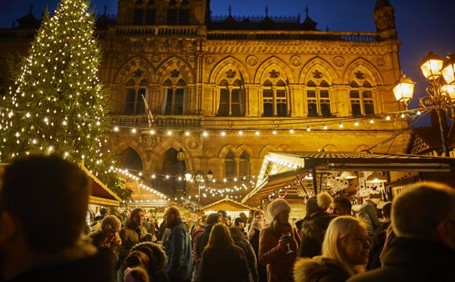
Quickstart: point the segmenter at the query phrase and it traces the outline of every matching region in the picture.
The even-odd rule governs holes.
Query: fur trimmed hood
[[[293,271],[294,275],[295,282],[312,282],[321,281],[319,282],[328,281],[335,282],[342,281],[346,281],[349,277],[349,275],[336,265],[334,261],[330,259],[318,256],[313,258],[300,258],[295,262]]]
[[[148,270],[149,274],[153,276],[157,275],[164,271],[168,261],[168,259],[164,251],[160,245],[150,242],[142,242],[132,247],[131,251],[139,251],[145,254],[149,257],[150,261],[150,266],[149,264]]]

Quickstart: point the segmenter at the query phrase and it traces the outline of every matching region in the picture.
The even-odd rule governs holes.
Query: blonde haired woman
[[[296,282],[306,281],[307,282],[317,281],[321,282],[328,281],[332,282],[345,281],[352,276],[364,272],[364,267],[368,259],[370,245],[365,223],[362,221],[352,216],[339,216],[331,221],[325,235],[322,247],[322,256],[318,256],[313,258],[301,258],[294,264],[294,277]]]

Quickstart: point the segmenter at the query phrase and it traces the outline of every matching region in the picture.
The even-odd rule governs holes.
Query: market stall
[[[310,196],[327,189],[333,194],[339,191],[348,191],[352,193],[359,193],[360,196],[372,189],[378,189],[393,196],[393,191],[400,191],[394,187],[402,187],[414,182],[424,180],[436,180],[445,182],[454,185],[455,159],[451,158],[419,155],[391,154],[382,154],[363,152],[270,152],[265,156],[256,185],[252,191],[241,200],[242,204],[258,205],[277,197],[284,197],[291,200]]]

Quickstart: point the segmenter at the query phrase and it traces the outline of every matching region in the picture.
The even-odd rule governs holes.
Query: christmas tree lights
[[[97,76],[100,59],[100,49],[94,37],[94,16],[88,12],[89,0],[62,0],[52,17],[45,13],[43,20],[26,58],[22,61],[20,71],[14,75],[14,84],[3,98],[0,107],[0,133],[2,137],[0,141],[0,162],[7,162],[17,156],[35,153],[54,153],[83,164],[112,189],[117,190],[115,174],[110,168],[113,159],[107,148],[107,136],[111,130],[108,119],[104,117],[109,111],[110,103],[108,93],[103,89]]]

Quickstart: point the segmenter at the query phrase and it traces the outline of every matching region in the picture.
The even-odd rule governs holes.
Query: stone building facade
[[[394,100],[392,89],[400,77],[399,54],[399,42],[394,20],[394,10],[387,0],[377,0],[372,19],[376,24],[377,32],[337,32],[316,30],[316,23],[308,15],[302,20],[298,17],[281,18],[270,16],[243,18],[229,14],[225,17],[210,17],[210,0],[118,0],[118,16],[114,20],[104,15],[98,18],[97,32],[103,55],[99,77],[112,96],[112,124],[114,129],[110,140],[113,152],[118,155],[122,166],[142,173],[145,183],[167,194],[200,196],[202,201],[215,201],[232,193],[238,197],[251,187],[260,168],[264,155],[271,151],[352,151],[371,150],[377,152],[402,153],[409,136],[395,134],[407,126],[403,119],[395,119],[395,114],[401,110],[399,103]],[[19,28],[1,31],[2,36],[0,44],[10,50],[27,42],[27,30]],[[143,95],[153,115],[153,124],[149,127]],[[181,182],[177,179],[185,172],[190,172],[194,182]]]

